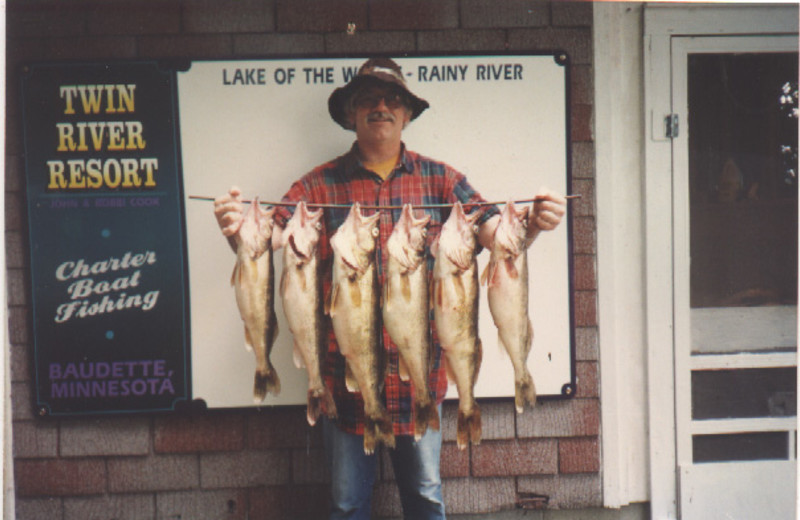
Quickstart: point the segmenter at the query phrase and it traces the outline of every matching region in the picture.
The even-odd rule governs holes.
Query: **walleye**
[[[274,308],[274,278],[273,255],[271,244],[274,208],[264,211],[256,197],[243,217],[241,225],[234,239],[236,244],[237,258],[231,280],[235,290],[236,300],[245,328],[245,336],[246,348],[255,353],[256,363],[254,386],[254,402],[261,403],[269,392],[278,395],[280,391],[280,380],[269,358],[271,350],[278,333],[277,320]]]
[[[468,443],[479,444],[481,439],[481,413],[473,395],[482,359],[482,345],[478,333],[478,279],[476,258],[477,236],[476,220],[479,212],[466,215],[461,204],[457,201],[443,226],[435,248],[435,257],[432,296],[436,329],[445,357],[449,379],[456,384],[459,397],[459,407],[457,425],[457,442],[459,449],[465,449]]]
[[[379,440],[394,448],[395,441],[391,420],[381,400],[381,394],[385,373],[385,357],[380,339],[379,308],[379,290],[374,255],[378,233],[377,222],[380,217],[378,212],[368,217],[362,216],[359,203],[354,203],[346,219],[336,231],[330,240],[334,255],[332,284],[329,311],[339,348],[346,361],[346,383],[349,391],[361,393],[364,404],[364,452],[372,455]]]
[[[425,433],[428,427],[439,431],[439,416],[435,401],[431,397],[428,384],[432,352],[430,333],[428,285],[428,271],[425,253],[426,226],[430,220],[430,214],[416,220],[410,204],[404,204],[401,215],[387,241],[388,259],[382,309],[384,325],[391,339],[397,346],[400,357],[400,376],[403,381],[411,381],[414,391],[414,401],[415,439],[419,440]]]
[[[525,242],[529,208],[518,211],[512,201],[508,201],[501,214],[501,220],[496,229],[489,262],[481,277],[482,284],[488,283],[488,301],[491,314],[498,331],[499,341],[511,359],[515,376],[515,406],[518,413],[522,413],[526,402],[532,406],[536,405],[536,392],[533,380],[527,366],[527,359],[532,346],[533,332],[529,317],[527,248]]]
[[[323,307],[319,274],[319,251],[318,244],[320,236],[322,209],[310,213],[304,201],[299,201],[292,217],[288,222],[282,236],[284,244],[284,262],[280,288],[286,320],[293,335],[294,347],[293,351],[295,365],[299,368],[305,367],[308,373],[308,391],[307,420],[312,427],[322,412],[330,418],[335,418],[337,414],[336,405],[322,378],[322,364],[327,351],[327,333],[323,316]]]

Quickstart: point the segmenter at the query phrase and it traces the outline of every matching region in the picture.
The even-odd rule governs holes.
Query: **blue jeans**
[[[334,422],[323,417],[323,430],[327,462],[331,473],[332,502],[330,519],[369,520],[371,510],[371,495],[377,472],[377,454],[365,455],[363,449],[363,436],[342,432]],[[421,440],[416,442],[411,435],[396,437],[396,447],[388,450],[392,463],[405,519],[422,520],[445,519],[439,468],[442,437],[440,431],[428,430]]]

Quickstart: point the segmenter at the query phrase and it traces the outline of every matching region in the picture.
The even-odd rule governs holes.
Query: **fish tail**
[[[254,399],[257,404],[263,401],[268,393],[272,393],[274,395],[279,395],[281,389],[280,380],[274,368],[270,362],[268,370],[264,372],[256,371],[254,381]]]
[[[515,406],[518,414],[523,412],[525,404],[528,403],[533,407],[536,403],[536,390],[534,382],[530,373],[526,367],[522,378],[517,380],[515,384]]]
[[[376,433],[379,439],[386,445],[392,448],[395,448],[395,438],[392,423],[388,413],[382,411],[381,415],[376,420]]]
[[[480,444],[482,431],[481,416],[480,410],[478,404],[474,402],[472,408],[467,414],[459,408],[457,423],[457,445],[460,450],[465,450],[470,441],[474,446]]]
[[[307,403],[307,421],[310,426],[314,426],[321,413],[321,405],[319,396],[317,390],[311,390],[311,388],[308,392]]]
[[[365,416],[364,433],[364,449],[366,454],[374,453],[375,448],[378,442],[383,442],[387,447],[395,448],[395,438],[391,420],[386,410],[381,407],[381,409]]]
[[[374,422],[368,417],[366,417],[365,420],[363,440],[364,453],[367,455],[371,455],[374,454],[377,445],[376,430]]]
[[[310,426],[314,426],[319,416],[323,413],[330,419],[336,418],[338,414],[335,403],[330,393],[325,388],[308,390],[307,420]]]
[[[437,406],[434,401],[429,399],[427,402],[415,402],[414,406],[415,424],[415,440],[419,441],[429,428],[436,431],[440,430],[440,419]]]
[[[326,387],[320,397],[321,409],[326,415],[329,419],[333,419],[337,418],[338,414],[337,408],[335,402],[331,393]]]

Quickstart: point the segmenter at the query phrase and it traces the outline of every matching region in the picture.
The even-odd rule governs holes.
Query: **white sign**
[[[191,288],[192,394],[212,408],[253,406],[252,389],[255,357],[244,349],[244,331],[230,282],[235,256],[218,229],[211,202],[188,198],[223,195],[234,184],[241,188],[246,199],[257,196],[266,201],[278,201],[293,181],[314,167],[346,152],[355,140],[354,133],[341,129],[328,115],[327,98],[335,88],[343,85],[366,59],[338,59],[215,61],[193,62],[188,71],[178,73],[178,91]],[[489,56],[410,57],[395,60],[401,65],[411,91],[430,102],[431,107],[405,129],[403,139],[409,149],[449,164],[466,175],[473,187],[491,202],[532,198],[543,185],[566,195],[569,189],[568,153],[567,66],[556,56]],[[539,395],[561,395],[574,378],[573,369],[568,225],[566,221],[555,231],[541,234],[529,252],[531,317],[535,337],[529,363]],[[512,364],[499,345],[483,287],[479,328],[485,356],[475,390],[478,397],[514,396]],[[271,356],[282,383],[280,396],[268,395],[264,405],[306,404],[307,373],[293,365],[291,334],[284,319],[280,298],[276,298],[280,332]],[[489,256],[486,250],[479,255],[479,267],[482,271]],[[281,271],[281,258],[276,259],[276,277]],[[448,397],[457,397],[452,385]]]

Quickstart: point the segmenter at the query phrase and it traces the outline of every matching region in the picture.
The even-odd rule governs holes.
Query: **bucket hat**
[[[413,94],[408,88],[400,66],[390,58],[370,58],[359,69],[356,75],[345,85],[334,90],[328,100],[328,107],[331,117],[342,127],[349,130],[353,129],[347,118],[346,105],[351,96],[358,91],[361,86],[372,83],[379,84],[388,84],[398,87],[406,94],[411,112],[411,120],[415,119],[430,105],[427,101]]]

